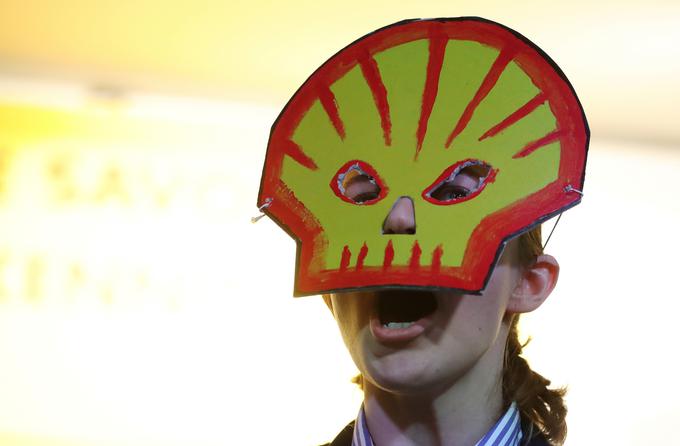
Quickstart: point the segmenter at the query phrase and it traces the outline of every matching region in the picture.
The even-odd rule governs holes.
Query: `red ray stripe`
[[[394,256],[394,250],[393,245],[391,240],[389,240],[387,245],[385,249],[383,265],[383,268],[387,268],[391,267]]]
[[[319,99],[330,120],[341,139],[345,139],[345,132],[344,125],[339,115],[337,103],[335,97],[329,87],[324,86],[319,88]]]
[[[283,143],[282,149],[284,153],[294,159],[295,161],[311,170],[317,170],[318,168],[315,162],[311,158],[306,155],[299,145],[292,141],[288,140]]]
[[[347,268],[349,264],[351,256],[351,252],[346,244],[343,249],[342,256],[341,255],[340,271],[346,271]]]
[[[557,140],[561,137],[561,132],[558,130],[554,130],[543,137],[537,140],[533,141],[529,143],[521,150],[514,155],[513,155],[512,159],[520,158],[524,157],[530,154],[536,150],[553,142]]]
[[[412,246],[411,257],[409,261],[409,267],[412,269],[417,269],[420,265],[420,259],[422,251],[417,241],[417,239]]]
[[[416,136],[417,136],[416,158],[421,150],[425,135],[426,135],[428,123],[438,91],[439,80],[444,57],[445,50],[448,39],[441,37],[432,37],[429,42],[429,56],[426,81],[422,97],[421,110]]]
[[[501,122],[490,129],[483,135],[479,139],[479,141],[494,136],[508,127],[515,123],[535,110],[535,109],[546,101],[547,95],[543,92],[541,92],[528,102],[503,120]]]
[[[471,119],[477,107],[488,94],[495,85],[497,81],[509,62],[513,59],[515,52],[507,49],[501,51],[495,62],[494,62],[475,95],[466,108],[460,118],[456,126],[446,141],[445,147],[449,148],[452,142],[465,128]]]
[[[441,260],[443,253],[443,249],[442,245],[438,245],[435,249],[432,254],[432,261],[431,263],[432,271],[436,273],[440,271],[441,264]]]
[[[356,267],[356,270],[359,270],[363,268],[365,258],[366,258],[368,251],[368,249],[366,243],[364,242],[363,246],[362,246],[358,255]]]
[[[380,115],[384,139],[386,146],[391,146],[391,122],[389,108],[389,104],[387,100],[387,92],[382,80],[376,61],[369,55],[359,61],[363,75],[372,92],[375,104]]]

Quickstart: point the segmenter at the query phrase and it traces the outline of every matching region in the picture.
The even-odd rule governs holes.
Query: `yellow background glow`
[[[267,219],[251,225],[269,128],[285,101],[313,69],[335,51],[372,29],[407,17],[477,15],[488,17],[522,31],[555,58],[571,79],[587,111],[593,133],[583,204],[565,213],[548,247],[563,267],[559,286],[544,307],[523,319],[522,332],[535,338],[526,350],[532,365],[558,385],[569,385],[569,445],[605,444],[628,445],[673,444],[675,422],[680,418],[676,321],[680,306],[674,281],[678,262],[680,131],[678,127],[680,10],[674,2],[604,1],[594,6],[585,2],[401,2],[255,2],[65,1],[0,1],[0,446],[161,446],[245,444],[318,444],[329,440],[355,415],[361,396],[348,379],[355,373],[330,316],[319,298],[292,299],[294,242]]]

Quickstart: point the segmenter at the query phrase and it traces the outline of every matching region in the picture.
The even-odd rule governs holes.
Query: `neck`
[[[389,392],[364,379],[364,407],[368,427],[374,442],[378,446],[441,446],[445,445],[474,446],[492,427],[500,417],[504,409],[501,380],[506,336],[500,335],[497,340],[472,368],[459,377],[435,389],[419,390],[411,392]]]

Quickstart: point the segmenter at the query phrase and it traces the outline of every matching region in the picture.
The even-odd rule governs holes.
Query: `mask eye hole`
[[[368,163],[358,160],[354,160],[347,163],[341,167],[331,181],[330,185],[336,195],[345,201],[350,203],[362,205],[368,205],[376,203],[386,195],[387,189],[375,170]]]
[[[472,198],[479,194],[488,183],[492,182],[496,172],[490,165],[482,161],[476,160],[466,160],[457,163],[447,168],[437,180],[423,192],[423,198],[435,204],[452,204],[467,200]]]
[[[366,174],[358,174],[353,176],[350,180],[346,182],[344,194],[353,201],[357,203],[363,203],[368,201],[377,199],[380,193],[380,187],[377,185],[372,177]]]

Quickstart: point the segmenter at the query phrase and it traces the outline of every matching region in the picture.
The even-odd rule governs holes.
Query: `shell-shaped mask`
[[[506,241],[579,202],[583,185],[589,133],[583,110],[569,82],[554,62],[526,38],[499,24],[477,18],[405,21],[383,28],[349,45],[318,68],[292,97],[271,129],[258,204],[270,203],[265,212],[298,242],[295,287],[295,296],[364,288],[392,286],[456,289],[470,294],[482,291]],[[383,223],[397,200],[407,196],[412,202],[416,224],[412,232],[395,234],[383,230]],[[473,173],[474,185],[462,188],[455,184],[456,176]]]

